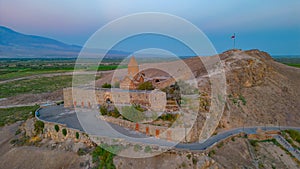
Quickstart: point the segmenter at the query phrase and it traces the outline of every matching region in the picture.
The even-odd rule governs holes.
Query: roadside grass
[[[3,126],[7,124],[11,124],[16,122],[19,121],[26,120],[29,118],[35,117],[34,116],[35,111],[40,107],[37,105],[33,106],[27,106],[21,107],[5,108],[1,108],[0,111],[0,126]]]
[[[300,144],[300,132],[299,132],[295,130],[289,129],[290,130],[285,130],[285,132],[289,134],[289,135],[292,139]]]
[[[92,156],[93,163],[96,163],[97,168],[101,169],[105,168],[108,169],[114,169],[116,168],[113,162],[113,160],[114,156],[124,148],[120,145],[114,145],[102,144],[99,146],[97,146],[91,154]]]

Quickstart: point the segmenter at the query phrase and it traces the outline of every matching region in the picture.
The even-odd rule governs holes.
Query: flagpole
[[[233,41],[234,39],[233,45],[233,49],[235,49],[235,41],[236,37],[234,32],[234,34],[233,37],[234,35]]]

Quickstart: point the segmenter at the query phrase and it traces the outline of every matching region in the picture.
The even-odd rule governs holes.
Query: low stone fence
[[[157,138],[162,139],[169,141],[181,142],[185,141],[188,142],[192,142],[192,137],[189,136],[191,135],[190,132],[186,138],[183,137],[185,136],[187,131],[183,128],[172,128],[161,126],[156,126],[148,124],[137,123],[117,118],[107,116],[103,116],[99,115],[98,117],[103,120],[111,123],[116,124],[125,128],[139,132],[143,133],[149,136],[153,136]]]
[[[74,141],[75,142],[81,142],[88,145],[92,146],[93,144],[88,135],[85,133],[79,130],[75,129],[67,128],[67,126],[63,124],[54,123],[50,122],[45,122],[44,120],[44,129],[43,134],[44,138],[49,138],[55,141],[59,142],[63,142],[70,139]],[[57,132],[55,129],[56,124],[57,125],[59,129]],[[65,129],[66,131],[66,135],[64,135],[62,131]]]
[[[43,137],[45,138],[49,138],[57,142],[63,142],[70,139],[74,141],[75,142],[81,142],[88,145],[93,145],[93,143],[89,138],[89,136],[85,133],[79,130],[75,129],[69,128],[64,124],[56,123],[54,122],[50,122],[43,120],[38,117],[39,111],[42,107],[38,109],[37,109],[35,113],[35,116],[37,120],[42,121],[44,122]],[[66,135],[64,135],[62,131],[65,129],[66,131]],[[55,128],[56,124],[58,126],[58,130],[57,132]]]

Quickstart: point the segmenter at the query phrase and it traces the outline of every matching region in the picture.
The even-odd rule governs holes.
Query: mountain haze
[[[47,57],[76,57],[81,48],[80,46],[70,45],[64,43],[56,40],[39,36],[21,34],[11,29],[1,26],[0,27],[0,58],[24,58]]]

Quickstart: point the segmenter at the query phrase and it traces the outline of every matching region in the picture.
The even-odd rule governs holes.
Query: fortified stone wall
[[[92,147],[93,143],[87,134],[79,130],[74,129],[70,128],[67,128],[67,126],[62,124],[44,121],[45,120],[41,120],[38,118],[30,118],[32,119],[28,119],[25,123],[22,124],[22,130],[23,128],[27,136],[32,137],[36,135],[36,133],[34,125],[37,119],[44,122],[44,127],[43,131],[40,136],[43,138],[50,138],[50,139],[55,141],[56,142],[63,142],[67,140],[73,140],[73,141],[78,143],[80,142]],[[63,135],[62,130],[65,129],[66,129],[67,133],[66,135]],[[59,129],[57,132],[55,129],[55,125],[58,125]],[[78,137],[77,139],[76,133],[78,133]]]
[[[111,102],[115,104],[139,104],[150,108],[156,111],[163,111],[165,107],[166,101],[166,94],[163,92],[154,90],[154,91],[131,90],[113,89],[96,89],[96,90],[88,88],[66,88],[63,90],[64,96],[64,107],[73,107],[92,108],[96,108],[103,104],[107,102]]]

